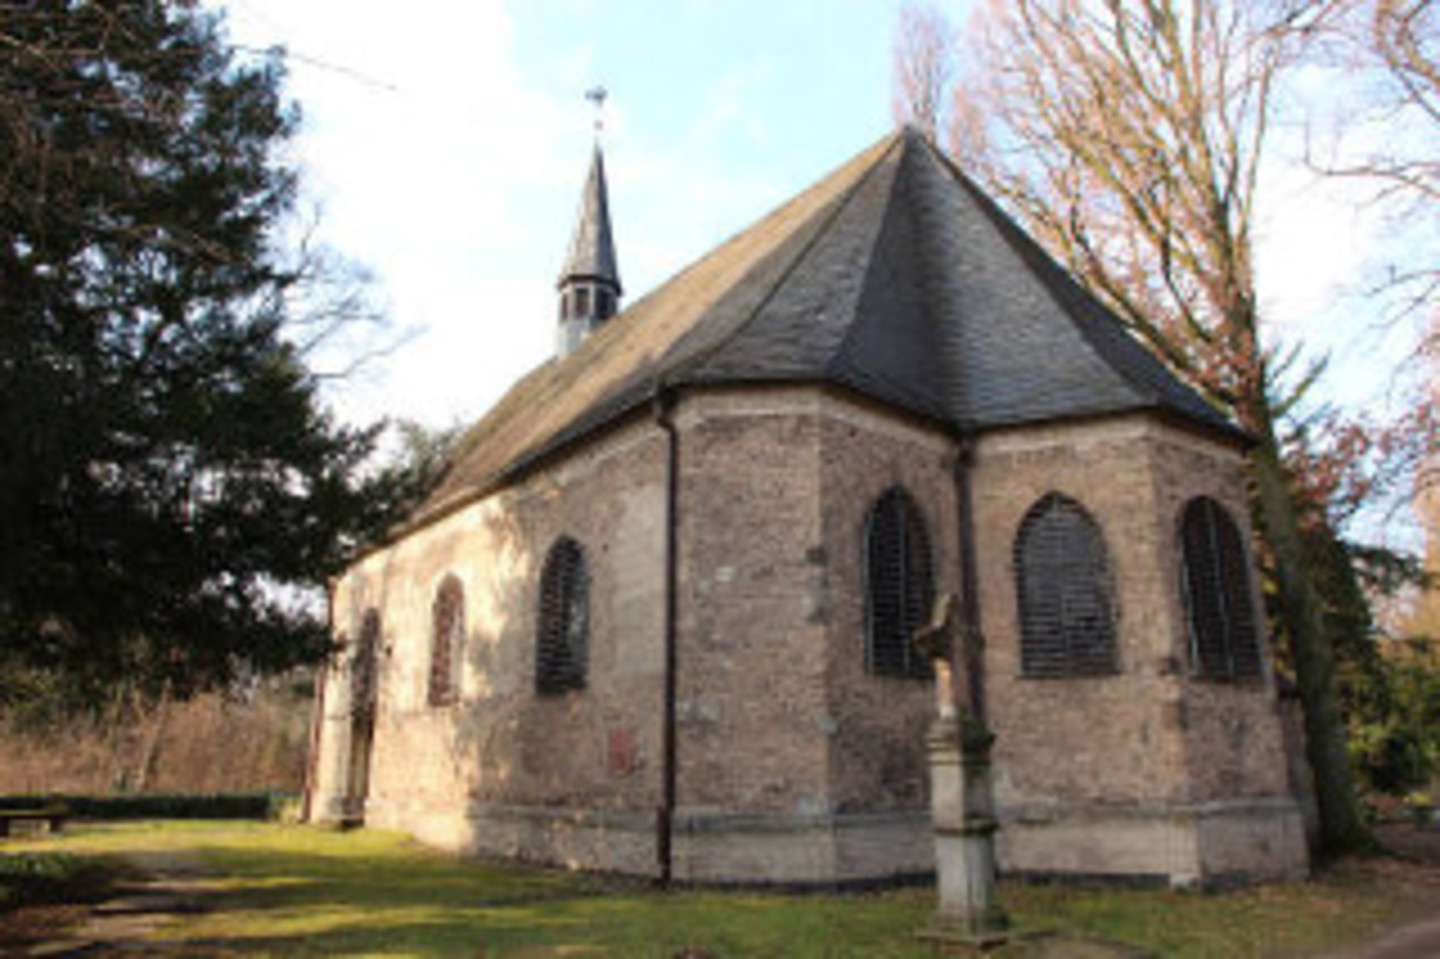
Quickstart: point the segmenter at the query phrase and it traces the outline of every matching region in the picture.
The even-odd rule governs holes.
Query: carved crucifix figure
[[[966,615],[961,599],[953,593],[944,593],[936,598],[930,621],[914,633],[914,648],[932,661],[936,678],[937,709],[942,718],[950,718],[961,712],[973,720],[984,721],[981,680],[984,637]],[[963,673],[964,682],[956,680],[956,669]]]
[[[958,640],[963,639],[964,633],[959,598],[954,594],[946,593],[937,597],[932,610],[930,621],[915,632],[913,642],[916,651],[931,661],[935,675],[937,712],[941,719],[954,719],[958,710],[968,705],[962,700],[953,678],[953,651]]]

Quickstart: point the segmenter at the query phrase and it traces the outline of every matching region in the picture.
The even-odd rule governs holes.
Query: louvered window
[[[463,587],[457,578],[452,575],[446,577],[438,589],[432,609],[432,637],[428,700],[431,706],[444,706],[454,703],[457,697],[457,672],[464,629],[464,600]]]
[[[1251,598],[1246,552],[1239,529],[1224,508],[1208,497],[1199,497],[1188,502],[1182,517],[1182,587],[1187,613],[1192,669],[1200,678],[1228,681],[1259,678],[1261,671],[1255,612]]]
[[[869,512],[866,527],[867,669],[877,675],[924,678],[931,676],[931,663],[913,649],[913,635],[927,620],[935,597],[930,544],[923,517],[911,497],[900,488],[892,488],[880,496]]]
[[[364,613],[358,642],[354,650],[351,665],[351,709],[355,714],[369,714],[374,712],[377,695],[377,659],[381,635],[381,622],[379,612],[371,608]]]
[[[549,694],[584,688],[586,681],[586,668],[588,617],[588,581],[583,551],[573,539],[566,537],[556,542],[548,554],[541,574],[536,663],[536,689],[538,693]]]
[[[1021,666],[1023,675],[1032,678],[1070,678],[1111,674],[1118,671],[1117,648],[1111,574],[1107,550],[1100,528],[1080,504],[1059,494],[1049,494],[1032,507],[1023,520],[1013,548],[1021,628]]]

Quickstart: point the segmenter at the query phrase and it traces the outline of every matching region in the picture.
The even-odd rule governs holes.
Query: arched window
[[[1111,574],[1108,554],[1100,528],[1082,506],[1063,495],[1050,493],[1033,506],[1023,519],[1013,548],[1021,631],[1021,670],[1029,678],[1068,678],[1111,674],[1118,671]]]
[[[1181,526],[1182,554],[1182,590],[1187,614],[1192,670],[1201,678],[1224,681],[1259,678],[1261,671],[1255,612],[1251,598],[1246,552],[1240,531],[1225,509],[1209,497],[1196,497],[1185,506]]]
[[[564,536],[551,547],[541,572],[536,657],[536,693],[549,694],[584,688],[586,681],[586,656],[588,621],[588,580],[583,551],[577,542]]]
[[[866,616],[866,665],[871,674],[923,678],[930,676],[930,662],[913,649],[913,633],[928,620],[935,595],[930,543],[923,517],[912,498],[901,488],[893,487],[879,497],[868,513],[865,530]]]
[[[353,712],[367,714],[374,712],[377,696],[377,660],[381,636],[381,621],[379,612],[372,608],[364,613],[358,641],[354,651],[351,666],[351,703]]]
[[[428,700],[431,706],[450,705],[456,701],[458,689],[458,669],[464,632],[464,596],[462,584],[454,575],[448,575],[439,586],[432,608],[432,637]]]

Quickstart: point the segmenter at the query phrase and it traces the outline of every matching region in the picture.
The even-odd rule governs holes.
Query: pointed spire
[[[568,255],[558,284],[562,290],[568,282],[579,280],[601,281],[613,286],[618,297],[621,287],[617,265],[608,206],[608,192],[601,149],[598,143],[594,147],[592,162]]]
[[[586,94],[597,106],[596,138],[591,165],[569,251],[558,282],[560,301],[558,355],[562,357],[575,349],[584,339],[617,311],[622,292],[608,206],[608,192],[599,137],[600,125],[598,111],[605,98],[604,88],[597,88]]]

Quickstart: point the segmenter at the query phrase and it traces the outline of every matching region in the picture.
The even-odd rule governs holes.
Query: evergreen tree
[[[11,668],[38,669],[79,688],[96,688],[120,677],[177,695],[225,682],[239,672],[273,671],[318,658],[328,646],[316,589],[361,539],[379,529],[404,491],[390,476],[360,484],[355,477],[373,445],[374,431],[342,428],[324,412],[302,354],[286,336],[309,266],[281,241],[295,198],[296,176],[282,161],[298,117],[282,99],[279,55],[239,57],[225,42],[219,19],[190,3],[41,0],[0,4],[0,645]]]

